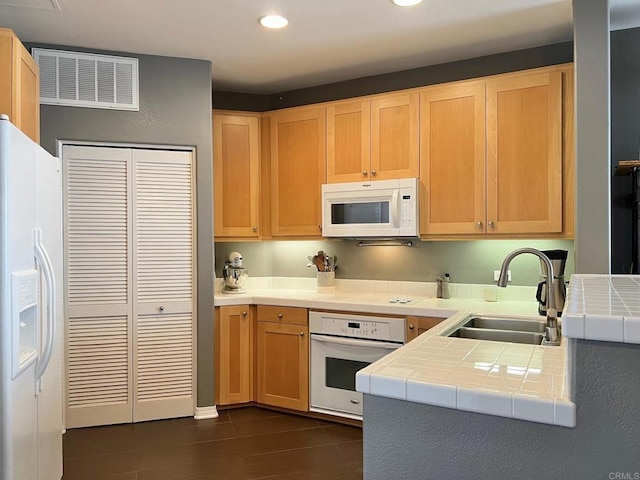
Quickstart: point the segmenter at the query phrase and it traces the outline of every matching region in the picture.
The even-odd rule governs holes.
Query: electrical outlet
[[[495,270],[494,273],[494,281],[498,282],[500,274],[500,270]],[[511,270],[508,270],[507,273],[507,281],[510,282],[511,282],[512,279],[511,274]]]

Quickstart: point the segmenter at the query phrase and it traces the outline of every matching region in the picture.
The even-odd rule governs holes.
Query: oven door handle
[[[322,342],[338,344],[357,347],[363,347],[372,348],[370,347],[382,348],[392,350],[398,349],[402,345],[397,343],[389,343],[377,341],[364,340],[356,339],[352,339],[337,337],[314,334],[311,335],[312,340],[317,340]]]

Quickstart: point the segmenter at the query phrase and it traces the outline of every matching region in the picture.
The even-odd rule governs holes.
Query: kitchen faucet
[[[555,295],[553,294],[552,285],[554,274],[553,267],[550,260],[545,254],[538,250],[530,247],[526,247],[515,250],[507,255],[504,260],[502,265],[498,282],[498,287],[506,287],[508,279],[508,268],[512,260],[517,256],[524,253],[530,253],[540,257],[546,268],[546,278],[547,288],[546,303],[547,325],[545,331],[545,340],[543,343],[549,345],[560,345],[560,337],[557,319],[557,312],[555,306]]]

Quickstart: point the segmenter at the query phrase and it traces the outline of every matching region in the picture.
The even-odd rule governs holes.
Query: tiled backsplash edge
[[[383,295],[400,295],[420,297],[436,297],[437,286],[435,282],[418,282],[336,279],[336,294],[362,294],[373,293]],[[467,284],[451,283],[449,287],[451,297],[484,300],[484,289],[498,290],[500,300],[513,301],[531,301],[535,299],[536,287],[520,286],[510,286],[506,288],[499,288],[495,285]],[[298,277],[248,277],[246,286],[247,290],[277,289],[282,290],[302,290],[315,291],[317,286],[316,278]],[[223,279],[215,278],[214,292],[218,292],[223,288]]]

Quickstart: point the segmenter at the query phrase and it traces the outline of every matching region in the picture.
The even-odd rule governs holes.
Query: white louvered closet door
[[[65,146],[63,152],[63,163],[65,187],[65,237],[66,359],[66,426],[70,428],[91,425],[130,422],[132,415],[132,285],[130,280],[131,228],[129,209],[131,194],[129,171],[131,163],[131,150],[125,149]]]
[[[65,230],[66,368],[66,426],[70,428],[192,415],[194,411],[194,316],[195,268],[193,155],[189,152],[97,147],[63,146],[63,161],[65,180]]]
[[[174,416],[194,414],[194,290],[195,269],[194,252],[194,203],[193,193],[194,175],[191,152],[145,150],[133,150],[133,230],[135,239],[133,244],[134,326],[134,422]]]

